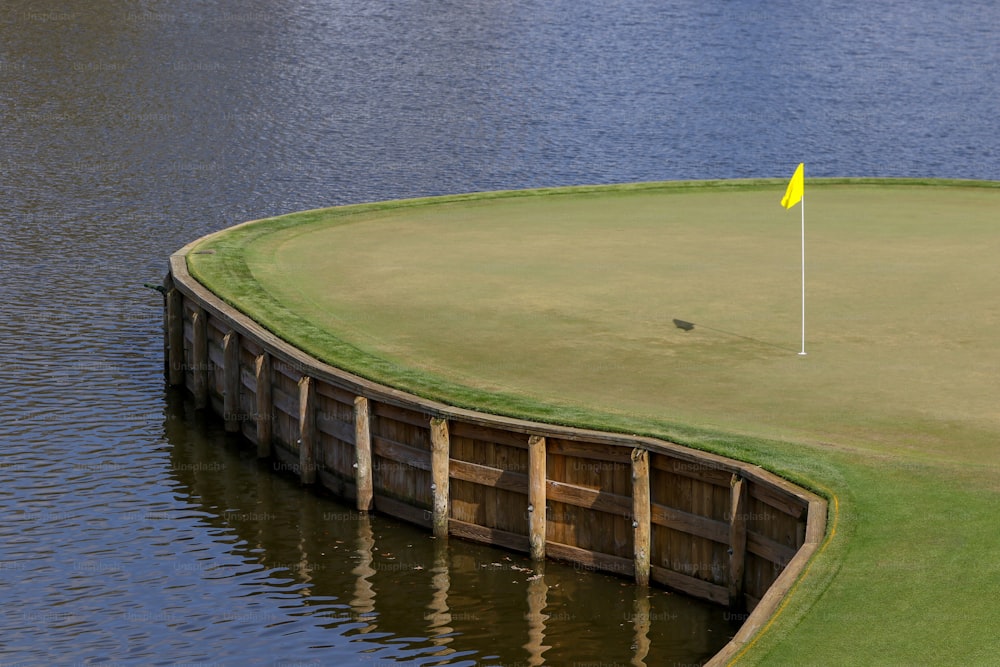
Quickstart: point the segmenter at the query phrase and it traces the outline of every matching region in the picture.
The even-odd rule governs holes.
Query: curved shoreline
[[[302,481],[322,483],[339,495],[356,499],[361,510],[375,509],[449,534],[576,562],[662,584],[721,603],[752,609],[734,638],[711,662],[719,665],[736,655],[771,617],[824,539],[827,501],[759,467],[660,440],[507,418],[436,402],[358,377],[310,357],[277,337],[197,282],[188,272],[187,256],[203,237],[172,255],[167,287],[166,342],[170,383],[191,389],[199,406],[211,408],[226,418],[228,430],[241,432],[258,446],[258,453],[298,464]],[[372,480],[371,456],[380,456],[437,488],[470,484],[492,489],[508,503],[526,501],[530,518],[527,535],[496,525],[482,525],[455,518],[457,497],[412,488],[414,484]],[[567,531],[548,530],[563,541],[547,539],[545,514],[529,512],[533,502],[552,503],[556,497],[567,507],[591,507],[588,517],[599,514],[627,538],[611,554],[569,542]],[[684,534],[707,555],[713,551],[707,540],[740,554],[725,564],[725,584],[689,575],[691,569],[659,567],[670,558],[656,552],[656,533],[667,530],[672,536]],[[544,473],[546,459],[568,461],[585,473],[589,461],[596,461],[612,475],[628,472],[641,482],[627,492],[609,493],[589,488],[578,479],[554,479]],[[526,475],[457,457],[454,443],[471,434],[493,439],[493,449],[523,450]],[[685,479],[699,485],[710,506],[699,514],[661,504],[665,482],[650,484],[650,468],[654,478]],[[338,425],[333,435],[317,425],[317,402],[340,400],[332,411],[355,405],[354,443],[349,432]],[[732,573],[755,563],[770,562],[774,575],[758,596],[733,581]],[[761,523],[772,516],[786,534],[792,521],[795,548],[788,552]],[[369,419],[393,423],[394,441],[372,431]],[[331,461],[351,455],[359,466],[352,481],[349,470]],[[325,460],[333,441],[351,448]],[[359,421],[368,423],[368,453]],[[269,379],[267,391],[256,391],[264,377]],[[713,565],[723,565],[715,554]]]

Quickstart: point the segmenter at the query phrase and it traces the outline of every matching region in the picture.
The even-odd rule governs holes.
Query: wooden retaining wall
[[[187,274],[186,247],[171,257],[165,297],[166,373],[170,384],[190,389],[197,406],[221,415],[229,432],[240,433],[256,446],[258,456],[275,458],[305,484],[321,484],[364,511],[375,510],[428,528],[440,537],[452,535],[531,554],[534,559],[553,558],[633,578],[642,585],[653,582],[748,614],[740,633],[714,661],[722,663],[762,626],[822,540],[826,524],[826,501],[758,467],[659,440],[510,419],[451,407],[368,381],[322,363],[282,341],[222,301]]]

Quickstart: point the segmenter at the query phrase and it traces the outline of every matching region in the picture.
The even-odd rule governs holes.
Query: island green
[[[800,356],[801,310],[800,215],[778,205],[785,182],[772,180],[653,183],[482,193],[335,207],[256,221],[209,237],[187,256],[192,275],[232,305],[312,356],[361,376],[454,405],[534,420],[653,436],[761,465],[830,499],[828,539],[774,618],[738,661],[750,664],[985,664],[1000,652],[1000,559],[1000,444],[1000,271],[1000,182],[885,179],[809,179],[806,183],[806,353]]]

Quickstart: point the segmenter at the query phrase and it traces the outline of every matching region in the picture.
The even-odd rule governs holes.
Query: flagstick
[[[805,256],[805,241],[804,218],[804,193],[800,201],[801,213],[801,241],[802,273],[802,344],[799,356],[806,356],[805,345]]]

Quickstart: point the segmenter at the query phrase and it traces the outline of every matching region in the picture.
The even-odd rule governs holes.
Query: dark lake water
[[[0,8],[0,601],[0,664],[164,664],[665,665],[700,661],[718,649],[738,626],[721,610],[657,590],[649,599],[621,580],[550,563],[540,579],[521,556],[458,542],[438,543],[422,531],[376,516],[368,519],[277,474],[163,388],[160,296],[141,285],[162,280],[169,254],[195,237],[248,219],[333,204],[502,188],[671,179],[789,176],[796,163],[807,162],[807,176],[900,176],[999,179],[1000,5],[994,2],[779,2],[413,1],[183,2],[7,0]]]

